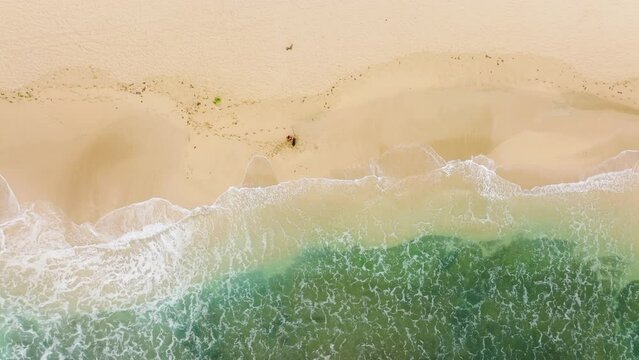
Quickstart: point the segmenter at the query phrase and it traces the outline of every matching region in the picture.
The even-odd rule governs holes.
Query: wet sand
[[[0,99],[0,170],[21,202],[45,201],[53,203],[76,221],[94,220],[114,208],[159,196],[187,208],[210,203],[229,187],[261,185],[305,177],[357,178],[377,171],[369,165],[387,150],[402,144],[430,146],[446,160],[467,159],[482,154],[493,160],[497,174],[525,188],[552,183],[574,182],[603,171],[602,163],[626,150],[639,149],[639,93],[637,81],[603,82],[589,79],[562,62],[528,56],[484,54],[418,54],[363,69],[335,80],[321,93],[273,99],[234,99],[190,79],[166,77],[149,78],[133,83],[123,82],[96,68],[67,68],[15,90],[3,90]],[[297,142],[294,148],[285,138],[295,134]],[[263,156],[262,161],[249,163],[254,156]]]

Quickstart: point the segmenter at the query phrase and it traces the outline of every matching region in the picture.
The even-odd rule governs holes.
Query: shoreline
[[[1,264],[6,278],[30,278],[39,288],[32,293],[31,303],[55,304],[68,302],[81,311],[92,309],[86,303],[75,300],[89,296],[94,308],[126,307],[164,298],[216,276],[262,264],[277,263],[302,250],[329,241],[341,246],[350,244],[375,249],[398,245],[422,235],[437,235],[471,239],[490,247],[493,240],[540,238],[565,240],[591,255],[602,257],[619,254],[633,261],[626,264],[628,278],[636,279],[639,273],[634,236],[639,225],[633,215],[639,201],[639,168],[593,177],[582,183],[549,186],[532,190],[522,190],[474,161],[453,161],[422,175],[399,178],[368,177],[352,180],[328,179],[299,179],[265,188],[231,188],[210,205],[190,210],[181,209],[166,201],[155,199],[114,210],[94,223],[75,224],[53,209],[37,204],[20,212],[3,224],[0,233]],[[100,289],[102,296],[94,297],[94,284],[105,282],[105,274],[110,274],[109,279],[127,278]],[[60,294],[58,285],[75,283],[79,273],[85,281]],[[9,293],[22,297],[22,286],[8,286]],[[31,274],[25,274],[32,268],[44,269]],[[45,301],[46,297],[57,297],[55,302]],[[150,277],[155,285],[148,287]]]
[[[300,178],[356,178],[371,173],[370,162],[398,144],[430,146],[446,160],[467,159],[483,154],[492,160],[499,175],[526,188],[547,184],[578,181],[603,170],[596,167],[626,150],[639,150],[639,80],[607,83],[587,79],[562,62],[527,56],[475,54],[415,54],[344,76],[319,94],[268,100],[236,100],[205,86],[175,77],[150,78],[138,83],[124,83],[95,68],[61,70],[14,92],[2,91],[0,113],[10,120],[0,123],[0,170],[22,202],[50,201],[77,222],[94,220],[112,209],[158,196],[186,208],[209,204],[231,186],[267,184]],[[393,160],[398,173],[410,172],[414,164],[409,157]],[[294,133],[299,141],[294,148],[285,139]],[[249,165],[254,156],[264,156],[268,160]]]
[[[639,354],[639,53],[635,51],[639,29],[639,1],[511,2],[504,0],[446,2],[337,0],[256,2],[202,1],[25,2],[0,0],[0,244],[0,358],[204,358],[227,359],[271,357],[338,358],[631,358]]]

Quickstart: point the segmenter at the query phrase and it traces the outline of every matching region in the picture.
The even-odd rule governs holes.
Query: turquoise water
[[[303,179],[266,188],[231,188],[212,205],[187,211],[159,198],[112,211],[94,224],[65,224],[63,215],[45,206],[19,206],[8,185],[0,183],[6,210],[0,221],[0,359],[554,359],[639,359],[639,264],[635,247],[639,225],[639,167],[595,176],[581,183],[561,184],[525,190],[501,178],[483,161],[440,161],[423,152],[434,168],[406,178],[370,176],[354,180]]]
[[[306,248],[284,266],[265,266],[226,276],[193,289],[181,297],[134,308],[42,319],[27,313],[12,317],[12,323],[0,323],[0,344],[4,358],[18,357],[37,358],[48,353],[54,358],[84,358],[279,359],[339,358],[344,359],[529,359],[618,359],[639,357],[639,282],[621,280],[627,264],[622,256],[590,257],[577,249],[573,242],[549,238],[496,240],[478,243],[453,237],[424,236],[397,246],[365,249],[359,246],[334,247],[324,246]]]

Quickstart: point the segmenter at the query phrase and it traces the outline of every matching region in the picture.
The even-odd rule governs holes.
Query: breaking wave
[[[50,355],[74,358],[374,358],[631,358],[639,356],[639,292],[635,243],[639,222],[639,167],[631,162],[634,153],[623,154],[602,166],[615,168],[577,183],[549,185],[526,190],[496,175],[493,162],[484,156],[447,162],[428,148],[398,147],[371,164],[371,175],[357,180],[302,179],[262,188],[230,188],[213,205],[187,210],[162,199],[152,199],[112,211],[94,223],[74,224],[50,204],[20,204],[4,179],[0,177],[0,354],[2,358],[46,358]]]

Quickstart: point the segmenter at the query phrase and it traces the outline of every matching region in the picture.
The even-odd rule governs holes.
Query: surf
[[[633,354],[637,336],[625,321],[634,317],[637,258],[634,242],[639,225],[633,215],[639,203],[639,166],[594,175],[576,183],[546,185],[527,190],[496,175],[493,161],[482,156],[466,160],[445,161],[429,147],[401,146],[389,151],[369,164],[370,175],[351,180],[305,178],[266,187],[228,189],[213,204],[187,210],[159,197],[114,210],[93,223],[74,224],[50,204],[20,204],[4,179],[0,187],[3,204],[0,220],[0,297],[2,301],[0,346],[8,358],[40,356],[49,352],[75,357],[79,354],[126,354],[132,357],[232,358],[257,356],[259,349],[272,349],[274,355],[302,351],[305,356],[456,356],[461,358],[502,353],[515,357],[552,351],[570,357],[595,351],[584,344],[603,341],[601,349],[623,355]],[[601,328],[615,327],[603,335],[586,315],[562,322],[573,310],[586,314],[594,308],[601,312]],[[556,318],[544,319],[539,307],[553,300]],[[499,321],[492,318],[491,312],[509,314]],[[510,341],[503,337],[514,332],[521,338]],[[357,341],[343,334],[360,333]],[[532,348],[532,336],[542,345]]]

